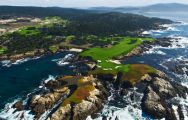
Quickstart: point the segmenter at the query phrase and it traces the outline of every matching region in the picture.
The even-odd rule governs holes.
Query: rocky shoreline
[[[172,39],[173,39],[175,38],[165,37],[163,38],[157,38],[155,41],[151,42],[146,42],[148,41],[143,42],[143,44],[135,48],[130,52],[128,54],[117,57],[118,60],[126,60],[127,58],[141,55],[145,52],[152,48],[154,46],[168,47],[172,46]],[[176,40],[178,40],[177,37]]]
[[[122,81],[122,74],[117,74],[115,75],[111,74],[89,75],[85,73],[81,75],[71,76],[62,76],[58,77],[54,80],[47,81],[42,83],[42,88],[34,94],[30,96],[26,103],[18,101],[11,107],[17,109],[13,112],[19,112],[21,118],[25,118],[24,117],[23,111],[30,111],[34,115],[34,119],[41,120],[41,119],[52,120],[82,120],[88,118],[86,117],[92,115],[92,118],[96,118],[95,113],[99,112],[102,108],[110,93],[107,87],[108,84],[113,84],[116,89],[120,89],[122,97],[125,95],[128,88],[136,87],[139,92],[143,94],[143,97],[141,101],[141,105],[142,111],[153,118],[158,119],[164,118],[168,120],[172,120],[185,119],[179,103],[175,103],[178,108],[176,112],[173,108],[174,102],[168,102],[178,96],[182,98],[186,99],[188,92],[188,88],[184,87],[181,85],[172,81],[166,74],[156,69],[155,72],[146,72],[142,74],[134,84],[128,80]],[[140,55],[154,46],[152,45],[157,45],[165,47],[171,46],[171,38],[162,38],[150,43],[145,42],[143,45],[139,46],[133,50],[129,54],[116,58],[119,60],[124,60],[129,57]],[[90,67],[90,70],[95,69],[96,65],[91,59],[77,57],[76,59],[86,64]],[[175,113],[178,113],[179,117],[178,119]],[[105,120],[105,116],[103,119]]]
[[[32,58],[39,57],[45,55],[54,54],[58,52],[67,51],[72,51],[74,49],[76,50],[72,52],[79,52],[83,50],[79,48],[78,47],[78,51],[76,51],[77,47],[76,49],[75,47],[71,49],[69,48],[63,47],[65,48],[60,48],[54,53],[46,49],[38,49],[24,53],[20,54],[10,55],[4,55],[0,56],[0,61],[3,61],[8,60],[12,62],[13,63],[17,61],[18,60],[24,59],[27,58]],[[140,55],[151,48],[154,45],[164,46],[162,47],[170,46],[171,44],[171,39],[173,38],[158,38],[153,42],[145,42],[141,45],[137,47],[130,52],[126,55],[117,57],[117,59],[121,59],[125,60],[126,58],[138,55]]]
[[[186,97],[188,93],[188,88],[184,87],[178,83],[172,82],[168,76],[164,72],[158,71],[154,74],[149,73],[142,76],[140,81],[138,81],[135,85],[131,86],[124,86],[124,83],[119,84],[121,80],[119,75],[116,77],[112,75],[95,76],[65,76],[59,77],[54,80],[48,81],[47,83],[43,83],[43,88],[36,94],[32,95],[25,105],[20,101],[16,102],[12,107],[16,108],[16,111],[30,110],[35,117],[35,119],[60,120],[60,119],[67,120],[81,120],[86,119],[88,115],[93,115],[102,109],[104,102],[109,94],[106,85],[111,83],[115,86],[121,86],[121,93],[122,97],[126,94],[125,90],[131,87],[136,87],[139,92],[143,93],[143,97],[141,103],[142,111],[156,119],[160,119],[164,118],[168,120],[177,120],[173,107],[173,102],[168,102],[172,99],[178,96],[183,98],[187,98]],[[182,111],[177,111],[181,120],[183,115]],[[181,104],[176,103],[180,108]],[[91,116],[94,118],[96,116]]]

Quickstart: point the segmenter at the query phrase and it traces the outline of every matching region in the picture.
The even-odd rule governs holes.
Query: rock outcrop
[[[42,89],[35,94],[31,95],[29,100],[27,102],[26,106],[23,105],[21,101],[16,102],[12,107],[17,109],[17,111],[30,110],[34,116],[36,120],[40,119],[57,120],[82,120],[87,118],[87,116],[94,114],[102,108],[102,105],[107,96],[107,92],[106,89],[99,80],[95,78],[91,75],[92,76],[67,76],[57,77],[56,80],[51,80],[43,83],[43,89]]]
[[[41,115],[45,112],[50,109],[59,101],[61,97],[68,95],[70,91],[69,90],[67,87],[63,87],[65,88],[61,88],[57,90],[55,90],[52,92],[45,94],[41,95],[37,95],[33,96],[29,104],[29,106],[32,112],[35,114],[36,118],[40,118]]]
[[[178,96],[184,98],[186,98],[188,91],[188,89],[185,87],[177,83],[170,81],[170,79],[162,72],[158,71],[156,75],[149,75],[151,76],[146,78],[152,78],[148,83],[148,80],[144,81],[147,82],[147,87],[144,93],[144,96],[142,100],[142,108],[144,112],[156,119],[160,119],[164,118],[168,120],[176,120],[175,114],[173,109],[172,107],[173,103],[171,102],[167,102],[174,98]]]
[[[12,107],[17,109],[17,111],[20,111],[24,109],[24,107],[22,101],[18,101],[15,103],[14,104]]]
[[[157,93],[149,86],[147,89],[147,91],[143,101],[143,107],[144,105],[143,109],[146,113],[151,115],[155,117],[156,118],[162,119],[163,118],[166,116],[166,111],[165,107],[161,104],[161,99]]]
[[[78,120],[82,120],[86,119],[88,115],[91,115],[95,113],[101,109],[102,108],[102,104],[105,98],[106,94],[106,92],[104,88],[100,82],[98,82],[94,84],[95,88],[97,88],[91,91],[89,96],[85,99],[81,101],[81,102],[77,104],[73,103],[67,104],[62,104],[52,115],[48,117],[48,120],[61,120],[59,119],[66,120],[71,120],[69,119]]]

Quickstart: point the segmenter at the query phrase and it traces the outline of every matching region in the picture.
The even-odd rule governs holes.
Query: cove
[[[70,65],[63,66],[59,66],[52,60],[62,58],[70,52],[62,52],[60,53],[56,53],[58,54],[44,56],[38,59],[28,61],[21,64],[13,65],[10,67],[3,67],[1,64],[0,69],[0,109],[2,109],[7,102],[10,102],[14,99],[19,98],[22,96],[26,96],[27,94],[31,92],[35,89],[40,85],[41,81],[47,79],[49,75],[55,76],[60,75],[70,75],[75,74],[70,66]]]

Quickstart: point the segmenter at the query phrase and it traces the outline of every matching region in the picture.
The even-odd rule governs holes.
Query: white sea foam
[[[163,48],[160,46],[154,46],[154,47],[145,52],[145,54],[155,54],[166,55],[166,53],[159,49]]]
[[[60,66],[64,66],[70,64],[70,62],[69,61],[73,59],[74,55],[72,54],[68,54],[63,58],[51,60],[55,62]]]
[[[50,74],[46,80],[44,80],[44,83],[47,83],[52,80],[55,80],[55,77],[51,75]]]
[[[13,102],[9,103],[6,104],[4,109],[0,112],[0,119],[3,118],[1,119],[10,120],[34,120],[34,115],[30,113],[32,112],[29,110],[16,111],[16,108],[12,108],[13,105],[18,101],[20,100],[18,99],[14,100]],[[46,80],[44,80],[44,83],[46,83],[51,80],[55,80],[55,77],[51,75],[50,74]],[[48,115],[49,111],[48,111],[46,112],[42,115],[42,116],[40,120],[44,120],[42,118],[46,116],[47,113]],[[28,97],[23,101],[23,105],[26,105],[29,98]],[[40,95],[36,95],[35,98],[36,99],[40,97]],[[36,89],[33,92],[28,94],[27,96],[29,96],[29,95],[34,93]],[[38,87],[42,88],[45,86],[42,85]]]
[[[141,120],[142,117],[140,116],[141,117],[137,117],[142,114],[141,113],[141,110],[137,109],[133,108],[135,107],[129,106],[125,108],[120,108],[114,107],[108,108],[109,110],[114,111],[113,113],[109,111],[105,111],[107,112],[107,120],[117,120],[115,119],[122,120],[133,120],[137,119]],[[86,120],[102,120],[103,118],[102,116],[95,119],[92,119],[91,116],[88,116]],[[137,116],[135,117],[133,114],[133,113],[137,115],[139,115]]]
[[[167,31],[181,31],[175,27],[169,27],[168,26]]]
[[[2,66],[9,67],[13,66],[11,65],[16,65],[24,63],[31,60],[35,60],[41,58],[39,57],[36,57],[32,58],[25,58],[14,61],[16,62],[12,62],[9,60],[5,60],[1,61]]]
[[[187,112],[188,104],[188,95],[186,95],[186,99],[179,97],[178,96],[172,99],[171,102],[175,102],[173,103],[176,104],[178,103],[181,107],[182,108],[181,111],[182,111],[184,116],[184,120],[188,120],[188,110]],[[173,106],[173,109],[177,109],[177,108]],[[175,114],[178,114],[178,113],[175,112]],[[178,119],[178,115],[177,116]]]
[[[145,31],[141,33],[144,35],[147,35],[152,33],[149,31]]]
[[[11,62],[10,60],[5,60],[1,61],[2,66],[9,67],[10,67],[12,63]]]
[[[12,106],[19,100],[15,100],[14,102],[6,104],[5,108],[3,110],[0,114],[0,118],[7,120],[33,120],[34,119],[34,115],[31,114],[29,110],[18,111],[17,112],[15,108],[12,108]]]
[[[174,105],[172,107],[173,109],[177,120],[179,120],[179,119],[178,106]]]
[[[102,120],[105,115],[107,119],[108,120],[117,120],[115,119],[122,120],[133,120],[137,119],[140,120],[144,120],[144,117],[142,115],[142,110],[140,108],[141,100],[143,96],[143,94],[137,93],[135,90],[137,89],[135,88],[129,90],[127,95],[126,96],[122,96],[124,101],[124,102],[128,103],[128,105],[124,107],[117,107],[116,104],[112,105],[113,104],[109,104],[111,100],[112,101],[117,101],[117,104],[120,104],[121,102],[117,100],[116,99],[115,97],[118,93],[118,91],[113,89],[113,87],[111,86],[109,86],[111,95],[108,98],[108,103],[107,103],[105,104],[101,113],[99,113],[99,117],[92,119],[91,116],[88,116],[86,120]],[[131,100],[131,97],[129,97],[133,95],[134,96],[134,100]]]

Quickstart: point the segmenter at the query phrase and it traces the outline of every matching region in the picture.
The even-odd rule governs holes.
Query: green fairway
[[[111,59],[115,57],[119,56],[123,54],[127,54],[128,53],[132,50],[137,46],[139,45],[144,41],[152,41],[155,39],[149,38],[133,38],[125,37],[127,38],[122,38],[123,40],[118,43],[119,44],[113,46],[110,48],[92,48],[88,50],[84,51],[86,52],[81,53],[81,56],[88,56],[92,57],[92,59],[96,61],[99,60],[106,60]]]
[[[131,51],[136,47],[141,44],[142,44],[143,41],[152,41],[155,39],[149,38],[136,38],[124,37],[119,43],[109,48],[92,48],[85,51],[81,53],[81,56],[86,57],[90,57],[95,61],[97,62],[97,70],[94,72],[100,73],[98,72],[107,73],[111,73],[116,74],[116,73],[121,71],[122,72],[128,72],[129,70],[129,65],[126,65],[118,64],[112,60],[112,59],[121,55],[125,55]]]

